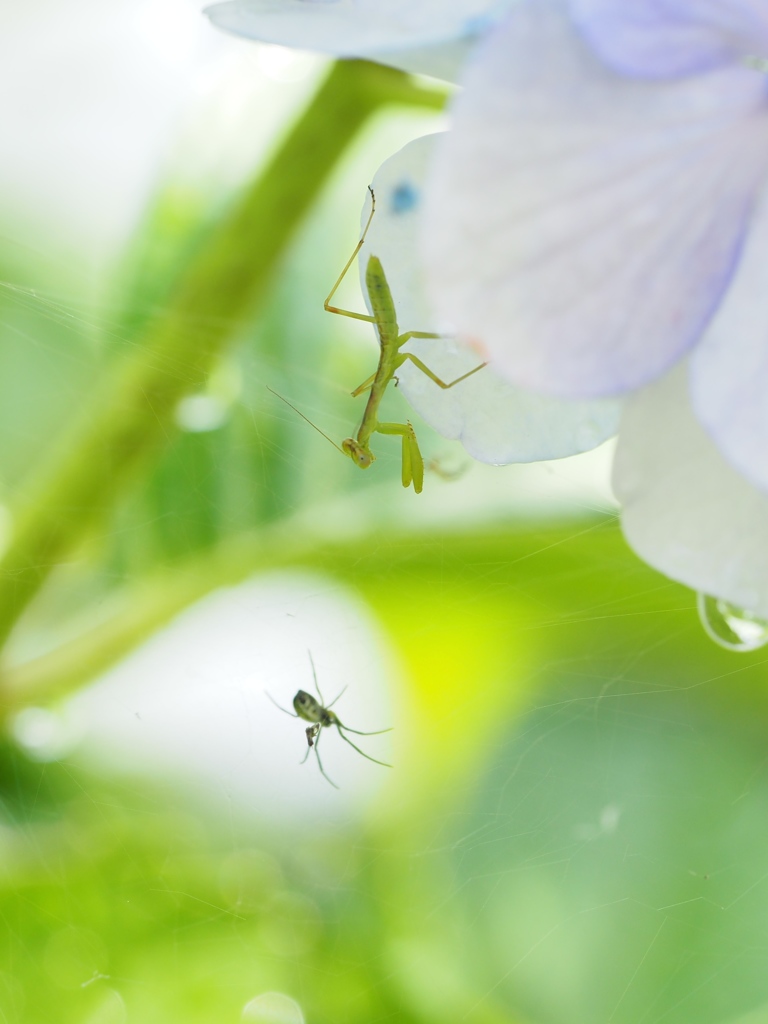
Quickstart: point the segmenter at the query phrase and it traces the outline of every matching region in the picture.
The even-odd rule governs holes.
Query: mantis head
[[[354,463],[363,469],[367,468],[375,461],[375,457],[368,447],[351,438],[347,438],[342,443],[341,450],[352,459]]]

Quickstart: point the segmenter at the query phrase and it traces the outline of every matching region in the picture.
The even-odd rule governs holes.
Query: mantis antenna
[[[343,454],[346,454],[339,446],[312,421],[296,407],[276,391],[267,385],[267,390],[284,402],[287,405],[311,426],[327,440],[339,451]]]

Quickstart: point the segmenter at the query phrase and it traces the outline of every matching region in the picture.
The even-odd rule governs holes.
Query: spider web
[[[201,568],[204,596],[145,632],[130,653],[67,699],[32,703],[14,716],[0,765],[0,1021],[7,1022],[238,1021],[439,1021],[640,1024],[766,1020],[768,785],[765,749],[765,656],[730,654],[711,646],[696,621],[693,595],[644,567],[623,544],[607,485],[608,452],[527,468],[467,467],[463,456],[414,419],[431,471],[419,499],[399,488],[397,446],[383,440],[370,476],[356,471],[262,387],[273,383],[336,439],[349,433],[361,410],[345,393],[371,372],[372,338],[322,315],[321,299],[357,232],[357,194],[379,159],[422,128],[416,121],[385,125],[347,167],[289,260],[272,305],[183,416],[181,438],[125,499],[104,538],[60,571],[12,643],[6,672],[47,652],[61,652],[61,672],[72,663],[66,645],[119,618],[115,601],[153,572],[152,600],[161,598],[184,558]],[[92,343],[131,346],[130,323],[114,303],[91,301],[63,275],[57,267],[2,278],[1,469],[6,490],[21,479],[104,366]],[[279,713],[264,692],[289,709],[296,690],[313,688],[309,652],[326,702],[347,687],[334,710],[354,730],[394,732],[359,739],[360,748],[395,767],[366,762],[330,729],[322,736],[323,765],[340,790],[328,786],[307,750],[303,724]],[[266,539],[272,561],[215,568],[210,553],[245,531]],[[386,399],[400,419],[413,415],[395,392]],[[274,522],[288,523],[290,540],[271,541]],[[2,267],[14,265],[5,238]],[[363,308],[351,291],[341,304]]]

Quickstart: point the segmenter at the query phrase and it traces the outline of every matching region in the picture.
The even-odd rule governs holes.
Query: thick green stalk
[[[55,448],[47,465],[29,487],[16,514],[13,541],[0,563],[0,646],[51,571],[111,509],[139,462],[173,436],[172,416],[179,399],[202,384],[216,360],[232,338],[239,318],[263,298],[277,261],[343,153],[372,114],[390,102],[439,109],[446,98],[438,92],[421,88],[403,73],[365,62],[338,62],[257,181],[200,245],[182,272],[162,314],[142,329],[125,360],[116,366],[71,432]]]
[[[310,569],[354,586],[371,600],[390,600],[391,589],[381,584],[382,578],[422,577],[436,571],[461,580],[469,564],[479,573],[490,567],[509,566],[511,575],[519,571],[519,565],[535,556],[541,591],[534,594],[534,607],[540,610],[549,606],[548,586],[566,544],[571,559],[595,562],[596,551],[618,560],[623,545],[615,520],[606,517],[575,533],[571,527],[544,527],[540,533],[512,528],[470,533],[411,534],[377,529],[368,536],[355,532],[349,537],[326,538],[310,530],[305,521],[284,522],[227,539],[213,550],[198,554],[129,585],[114,595],[110,608],[99,608],[104,621],[46,654],[17,665],[5,665],[0,673],[0,722],[28,704],[42,704],[66,697],[110,667],[189,606],[217,588],[234,586],[257,572],[298,567]],[[561,590],[560,597],[569,608],[570,594]]]
[[[210,552],[194,556],[170,569],[162,570],[114,595],[105,621],[49,653],[15,667],[5,667],[0,676],[0,721],[29,703],[45,703],[68,695],[118,661],[154,632],[166,624],[184,609],[219,586],[231,586],[244,580],[258,570],[310,563],[317,557],[317,539],[311,536],[297,537],[297,531],[282,524],[229,540]]]

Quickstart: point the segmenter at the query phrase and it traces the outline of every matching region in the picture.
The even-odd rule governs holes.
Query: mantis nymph
[[[340,446],[330,442],[362,469],[367,469],[376,458],[368,445],[373,434],[400,435],[402,439],[402,481],[404,488],[413,484],[415,493],[420,493],[423,487],[424,464],[414,429],[410,422],[403,423],[381,422],[378,418],[378,410],[387,387],[399,369],[408,359],[441,389],[450,389],[483,368],[487,363],[483,363],[446,384],[413,353],[400,351],[410,339],[436,339],[442,336],[434,332],[410,331],[400,334],[394,301],[380,259],[372,254],[369,258],[366,269],[365,282],[372,314],[364,314],[341,309],[331,305],[331,301],[362,247],[375,212],[375,197],[373,188],[369,186],[372,203],[371,211],[360,239],[325,301],[324,308],[329,312],[372,323],[377,331],[380,347],[378,370],[350,393],[355,397],[368,391],[369,396],[357,436],[345,439]]]

